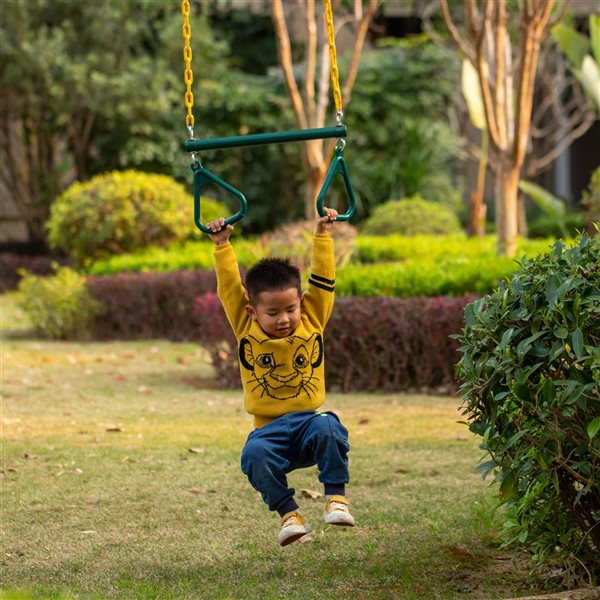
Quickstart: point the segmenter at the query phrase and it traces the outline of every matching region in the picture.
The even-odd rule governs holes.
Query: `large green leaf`
[[[591,43],[593,55],[595,59],[596,64],[600,64],[600,15],[591,15],[589,23],[590,29],[590,33]]]
[[[471,122],[477,129],[482,130],[486,129],[486,123],[484,106],[482,98],[481,89],[478,73],[471,63],[468,59],[464,59],[462,63],[462,92],[467,104],[469,114]]]
[[[561,49],[577,69],[581,68],[583,59],[590,51],[590,42],[585,36],[579,33],[574,29],[561,23],[552,28],[551,33]]]
[[[600,68],[598,62],[590,55],[586,55],[583,59],[582,65],[580,70],[575,70],[574,72],[584,88],[587,95],[592,101],[598,110],[600,111]]]
[[[523,179],[519,184],[519,188],[532,199],[539,208],[550,217],[556,220],[560,227],[563,228],[563,223],[566,210],[564,201],[549,192],[540,186],[532,182]]]

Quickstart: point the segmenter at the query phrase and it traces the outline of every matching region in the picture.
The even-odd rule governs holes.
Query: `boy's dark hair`
[[[289,259],[277,258],[265,258],[253,265],[247,272],[245,278],[245,285],[249,298],[251,304],[255,305],[258,301],[258,296],[261,292],[268,291],[279,291],[291,288],[296,288],[301,296],[301,277],[299,269],[290,263]]]

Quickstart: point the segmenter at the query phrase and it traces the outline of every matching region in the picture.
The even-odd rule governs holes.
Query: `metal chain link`
[[[327,28],[328,42],[330,61],[331,77],[333,88],[333,92],[338,122],[341,123],[341,119],[343,115],[342,102],[342,96],[339,81],[339,72],[337,64],[337,56],[335,42],[335,32],[333,20],[333,13],[331,4],[331,0],[325,0],[325,16]]]
[[[193,75],[191,66],[192,58],[192,50],[190,45],[191,35],[191,27],[189,19],[191,10],[189,0],[182,0],[181,7],[181,11],[183,15],[183,21],[182,32],[184,40],[184,45],[183,56],[186,66],[184,74],[184,81],[186,85],[185,104],[187,109],[186,124],[191,138],[193,138],[194,117],[192,111],[194,100],[192,91]]]

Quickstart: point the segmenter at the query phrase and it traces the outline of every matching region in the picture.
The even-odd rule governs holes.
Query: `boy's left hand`
[[[317,219],[316,233],[328,233],[331,231],[332,225],[338,215],[338,211],[332,208],[323,207],[326,215]]]

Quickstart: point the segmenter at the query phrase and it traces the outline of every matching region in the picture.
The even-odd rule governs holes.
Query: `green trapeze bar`
[[[343,138],[347,137],[347,129],[345,125],[339,125],[339,126],[269,133],[251,134],[247,135],[203,140],[190,139],[185,142],[185,147],[186,151],[191,152],[206,150],[277,143],[294,142],[317,139],[334,138]]]

